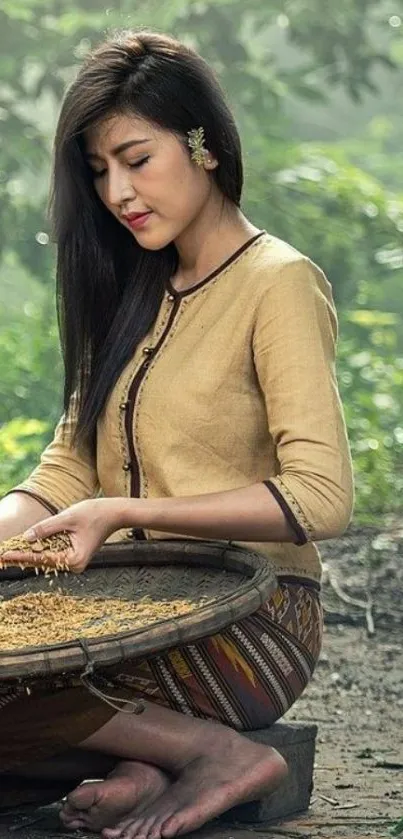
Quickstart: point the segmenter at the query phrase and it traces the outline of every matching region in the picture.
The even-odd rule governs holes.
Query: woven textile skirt
[[[278,587],[270,598],[259,610],[217,634],[191,644],[168,650],[153,657],[125,662],[103,671],[99,687],[105,692],[123,698],[142,698],[191,716],[218,721],[240,731],[268,727],[281,717],[301,694],[311,678],[320,653],[323,624],[323,617],[318,585],[293,578],[280,578]],[[9,771],[19,766],[55,756],[80,743],[105,724],[117,712],[85,689],[77,677],[47,683],[43,680],[33,685],[28,696],[24,688],[0,700],[0,773]]]

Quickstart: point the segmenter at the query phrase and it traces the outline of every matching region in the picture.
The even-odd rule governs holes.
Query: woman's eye
[[[145,164],[146,163],[147,163],[151,156],[147,156],[145,157],[139,161],[134,163],[128,163],[129,168],[135,168],[135,169],[139,168]],[[94,178],[100,178],[104,176],[104,175],[107,171],[107,169],[97,170],[92,169],[92,174]]]
[[[130,168],[138,168],[145,164],[149,160],[149,156],[146,156],[141,160],[135,163],[130,163],[128,164]]]

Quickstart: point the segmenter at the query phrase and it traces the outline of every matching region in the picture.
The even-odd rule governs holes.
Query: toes
[[[196,830],[204,824],[208,820],[200,814],[197,814],[194,810],[190,812],[188,807],[178,812],[171,815],[163,821],[161,828],[161,835],[162,839],[172,839],[172,837],[181,835],[190,831]]]
[[[163,820],[159,819],[158,822],[154,822],[154,824],[151,828],[148,837],[148,839],[161,839],[162,834],[161,831]]]
[[[163,817],[152,817],[147,824],[147,839],[161,839],[161,827],[163,823],[164,819]]]
[[[147,827],[147,831],[146,835],[147,839],[162,839],[162,827],[175,813],[177,809],[177,802],[171,800],[170,802],[167,797],[164,801],[162,798],[157,809],[157,806],[152,813],[152,804],[147,814],[146,812],[142,813],[142,818],[138,820],[141,825],[141,832],[138,828],[138,837],[136,834],[134,839],[140,839],[140,832],[142,834],[145,827]],[[122,837],[122,839],[126,839],[126,837]]]
[[[117,823],[116,827],[105,828],[102,832],[103,839],[118,839],[123,833],[132,820],[128,819],[125,819]]]
[[[77,811],[73,808],[72,808],[67,805],[63,805],[62,809],[59,812],[59,816],[62,821],[70,820],[71,818],[76,816],[77,815]]]
[[[72,819],[82,818],[82,813],[74,808],[63,807],[61,811],[60,809],[59,816],[60,820],[65,824],[69,824]]]
[[[178,834],[182,826],[181,820],[175,815],[164,821],[163,825],[161,827],[161,835],[162,839],[170,839]]]
[[[93,782],[84,782],[77,787],[77,788],[67,795],[65,809],[67,806],[73,810],[87,810],[97,802],[98,784]]]
[[[77,811],[67,814],[66,814],[61,811],[59,814],[59,817],[64,827],[71,829],[76,829],[79,823],[79,827],[88,827],[88,820],[86,814],[81,811]]]
[[[60,812],[59,811],[60,816],[67,817],[77,816],[79,808],[77,808],[69,802],[66,797],[63,803]]]
[[[144,819],[134,819],[132,818],[125,826],[121,833],[121,839],[147,839],[147,833],[145,827],[147,823]]]
[[[147,829],[147,839],[162,839],[162,827],[166,822],[168,817],[172,816],[172,810],[165,808],[163,814],[160,813],[155,815],[149,819],[146,825]]]
[[[143,820],[135,820],[131,820],[126,822],[124,826],[120,827],[119,839],[134,839],[135,836],[138,839],[146,839],[146,834],[142,830]],[[119,824],[118,827],[119,830]]]
[[[140,822],[139,826],[136,827],[135,823],[133,823],[133,828],[130,833],[126,832],[121,839],[150,839],[150,832],[155,822],[155,818],[154,817],[147,819]]]
[[[149,839],[150,831],[155,821],[154,816],[148,819],[140,818],[136,819],[132,818],[123,820],[113,829],[105,829],[102,833],[103,839]]]
[[[74,819],[65,824],[66,829],[76,830],[77,829],[86,828],[87,826],[84,820],[82,819]]]

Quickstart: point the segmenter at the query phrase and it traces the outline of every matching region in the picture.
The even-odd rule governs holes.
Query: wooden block
[[[266,823],[304,811],[308,809],[313,785],[313,771],[317,726],[313,724],[299,723],[283,723],[279,722],[269,728],[250,732],[242,733],[252,740],[273,747],[279,751],[288,763],[289,771],[288,777],[278,789],[269,796],[258,801],[240,805],[228,811],[221,817],[221,821],[230,824],[235,822],[246,823]]]

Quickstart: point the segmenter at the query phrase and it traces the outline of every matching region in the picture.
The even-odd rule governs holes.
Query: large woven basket
[[[134,544],[117,543],[105,546],[93,557],[90,567],[81,575],[65,574],[58,578],[58,583],[69,595],[112,597],[134,600],[146,594],[155,600],[181,598],[191,601],[203,597],[204,604],[183,615],[146,624],[130,631],[96,638],[78,639],[63,643],[0,651],[0,682],[79,672],[88,664],[88,656],[94,666],[113,665],[123,660],[152,654],[167,648],[188,643],[217,632],[257,610],[263,602],[269,598],[277,585],[274,569],[265,557],[237,546],[228,546],[223,543],[174,540],[157,540]],[[2,572],[0,579],[0,597],[7,599],[27,592],[48,590],[48,582],[42,575],[38,576],[13,568]]]

